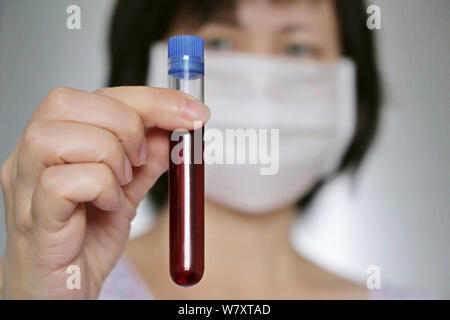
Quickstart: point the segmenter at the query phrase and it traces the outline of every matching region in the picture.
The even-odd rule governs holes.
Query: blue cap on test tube
[[[204,56],[204,40],[200,37],[192,35],[180,35],[169,38],[168,43],[169,74],[178,78],[186,78],[190,79],[204,74],[204,64],[203,60]]]
[[[190,35],[180,35],[172,37],[168,40],[168,57],[169,59],[173,57],[181,56],[185,56],[185,55],[204,59],[204,41],[201,37]]]

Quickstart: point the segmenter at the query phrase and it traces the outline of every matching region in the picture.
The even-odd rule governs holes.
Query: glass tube
[[[190,286],[199,282],[203,275],[204,269],[204,169],[203,154],[204,144],[203,140],[204,128],[201,126],[190,131],[177,130],[170,132],[169,173],[170,239],[170,273],[174,282],[182,286]],[[203,72],[196,72],[196,64],[201,62],[203,71],[203,59],[184,56],[182,61],[178,58],[169,60],[169,67],[168,84],[170,88],[182,91],[189,94],[203,102],[204,98],[204,89]],[[173,161],[173,150],[178,150],[181,161]],[[174,68],[174,64],[179,67],[181,62],[182,67],[180,72],[171,72]]]

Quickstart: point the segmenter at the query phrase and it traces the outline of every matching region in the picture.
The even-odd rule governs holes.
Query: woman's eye
[[[232,48],[232,46],[231,41],[225,39],[219,38],[212,38],[214,39],[206,40],[206,46],[208,49],[217,50],[228,50]]]
[[[315,50],[312,46],[301,44],[291,44],[286,47],[286,54],[292,56],[298,56],[302,57],[309,56],[313,56],[315,52]]]

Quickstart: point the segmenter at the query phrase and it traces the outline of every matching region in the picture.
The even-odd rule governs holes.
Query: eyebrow
[[[221,24],[226,25],[232,27],[242,27],[239,21],[236,16],[235,7],[231,6],[218,11],[209,18],[206,22]],[[302,22],[298,21],[292,21],[282,26],[276,31],[279,33],[287,33],[289,32],[306,30],[307,31],[314,31],[315,28],[309,23]],[[280,4],[285,3],[292,3],[298,0],[269,0],[274,4],[276,3]]]
[[[239,22],[234,15],[229,13],[224,13],[226,14],[219,14],[212,16],[209,20],[208,18],[208,22],[210,22],[227,25],[235,27],[240,27],[240,23]]]
[[[288,24],[287,24],[280,27],[277,31],[279,34],[292,32],[299,31],[314,31],[315,28],[310,24],[302,22],[293,22]],[[226,16],[217,16],[210,20],[210,22],[214,23],[221,24],[232,27],[241,27],[241,24],[234,17]]]
[[[282,26],[278,31],[278,33],[286,33],[295,31],[306,30],[310,31],[314,29],[310,24],[299,22],[295,22]]]

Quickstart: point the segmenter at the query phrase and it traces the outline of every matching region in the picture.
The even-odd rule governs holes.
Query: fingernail
[[[182,117],[188,120],[193,121],[199,121],[206,122],[209,118],[209,114],[210,114],[209,110],[204,104],[197,100],[191,99],[187,99],[189,100],[185,100],[183,109],[182,110]]]
[[[123,208],[123,206],[124,206],[126,202],[126,198],[124,193],[121,187],[119,187],[119,193],[121,208]]]
[[[147,163],[148,155],[148,148],[147,141],[145,138],[144,141],[140,151],[139,157],[141,165],[142,165]]]
[[[126,155],[125,157],[125,161],[124,165],[125,171],[125,178],[127,183],[128,183],[132,180],[133,176],[133,172],[132,167],[130,161]]]
[[[119,204],[116,205],[108,209],[108,211],[118,211],[122,209],[126,203],[126,197],[121,187],[119,187],[119,192],[118,190],[119,196]]]

